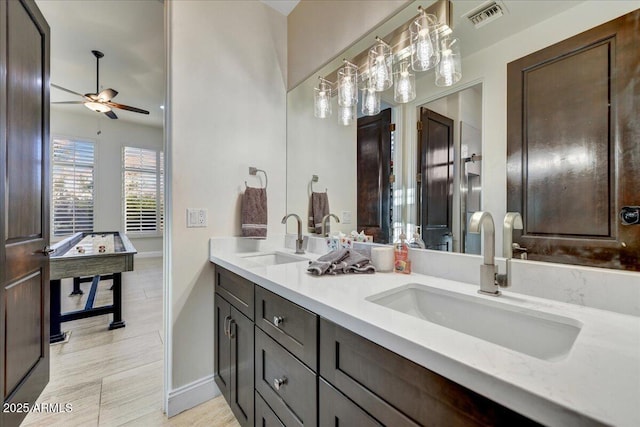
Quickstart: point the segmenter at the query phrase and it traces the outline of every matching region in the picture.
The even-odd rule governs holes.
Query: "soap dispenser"
[[[394,271],[398,273],[402,273],[407,274],[411,273],[411,261],[408,259],[409,247],[406,240],[406,235],[403,233],[401,233],[398,240],[394,244]]]

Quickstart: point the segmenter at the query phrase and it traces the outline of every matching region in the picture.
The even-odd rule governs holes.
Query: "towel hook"
[[[261,172],[264,174],[265,180],[265,184],[264,188],[266,189],[268,184],[268,180],[266,171],[259,169],[258,169],[255,167],[249,167],[249,174],[255,176],[257,175],[257,172]],[[248,187],[247,181],[245,179],[245,186]]]
[[[312,178],[310,184],[312,194],[314,191],[313,187],[313,183],[317,183],[319,179],[318,175],[312,175]],[[326,188],[325,187],[325,192],[329,191]]]

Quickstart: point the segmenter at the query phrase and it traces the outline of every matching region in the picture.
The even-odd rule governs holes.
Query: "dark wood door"
[[[452,251],[452,216],[454,151],[453,146],[453,120],[430,110],[426,108],[421,108],[421,124],[419,132],[419,168],[421,175],[420,221],[423,239],[428,249]]]
[[[640,206],[640,144],[640,85],[637,78],[640,65],[640,11],[636,11],[508,64],[508,210],[522,212],[525,230],[513,240],[528,249],[529,259],[632,270],[640,270],[640,225],[623,225],[619,214],[624,206]]]
[[[231,377],[230,342],[227,331],[231,316],[231,308],[230,304],[216,293],[214,299],[214,359],[214,378],[217,385],[227,401],[230,401]]]
[[[9,1],[0,0],[0,133],[0,330],[2,346],[0,358],[0,382],[5,403],[34,403],[49,380],[49,262],[44,250],[49,244],[49,28],[33,0]],[[27,413],[1,411],[0,424],[7,426],[17,426]]]
[[[231,345],[230,353],[231,365],[231,373],[230,406],[236,418],[242,426],[254,426],[254,323],[238,311],[235,307],[231,306],[231,319],[228,327]]]
[[[357,231],[364,230],[366,235],[372,235],[375,243],[389,243],[391,218],[390,201],[391,195],[390,188],[391,166],[391,109],[387,109],[375,116],[358,118],[357,143]]]

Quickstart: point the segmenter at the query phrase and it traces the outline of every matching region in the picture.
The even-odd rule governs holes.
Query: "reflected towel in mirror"
[[[321,234],[322,230],[322,220],[324,216],[330,214],[328,196],[327,192],[322,193],[312,192],[309,200],[308,231],[317,234]],[[328,225],[327,227],[327,233],[329,230]]]

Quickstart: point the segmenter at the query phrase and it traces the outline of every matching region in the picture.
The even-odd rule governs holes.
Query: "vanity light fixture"
[[[368,80],[368,84],[362,91],[362,114],[369,116],[373,116],[380,113],[381,109],[381,101],[380,92],[375,89],[372,79],[370,75]]]
[[[395,79],[394,100],[399,103],[408,103],[416,98],[415,72],[435,69],[436,86],[450,86],[458,82],[462,78],[460,47],[459,41],[451,36],[452,8],[452,0],[437,0],[427,8],[418,7],[418,15],[398,27],[382,39],[376,36],[376,42],[369,50],[364,50],[349,60],[343,58],[343,66],[324,76],[315,90],[314,97],[314,116],[324,118],[331,116],[331,97],[337,94],[339,110],[338,115],[339,122],[345,125],[352,123],[356,117],[359,88],[363,90],[362,114],[375,115],[379,111],[380,93],[394,85]]]
[[[357,77],[358,73],[358,67],[354,64],[344,59],[344,65],[338,72],[338,105],[341,107],[352,107],[356,105],[358,101],[358,85],[357,87],[358,79]]]
[[[368,71],[371,83],[375,90],[381,92],[391,87],[393,83],[393,56],[391,46],[379,37],[376,36],[376,44],[369,50]]]
[[[409,60],[408,58],[400,62],[399,67],[399,72],[395,82],[394,96],[394,100],[399,103],[408,103],[416,98],[415,76],[409,71]]]
[[[413,71],[426,71],[435,67],[438,63],[440,59],[439,42],[439,25],[436,16],[428,13],[419,5],[419,16],[410,24],[411,56]]]
[[[330,117],[332,113],[331,99],[332,95],[332,87],[331,82],[321,77],[317,77],[319,78],[318,88],[314,88],[314,113],[315,117],[324,119]]]
[[[441,48],[442,48],[440,61],[436,68],[436,76],[435,85],[442,87],[451,86],[459,81],[462,75],[461,68],[461,61],[459,48],[459,44],[455,38],[444,37],[441,41]]]

